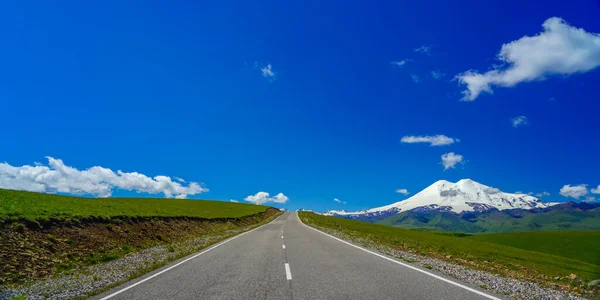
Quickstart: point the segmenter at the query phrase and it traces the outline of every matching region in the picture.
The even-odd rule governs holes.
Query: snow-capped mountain
[[[520,194],[506,193],[499,190],[476,182],[470,179],[463,179],[455,183],[444,180],[440,180],[431,185],[408,199],[388,205],[359,212],[333,211],[328,211],[323,215],[335,215],[353,219],[358,218],[362,219],[367,218],[381,218],[398,213],[411,210],[426,211],[455,212],[453,213],[474,212],[480,212],[495,209],[501,210],[521,208],[522,209],[545,208],[555,204],[556,203],[546,203],[535,197],[525,194]]]

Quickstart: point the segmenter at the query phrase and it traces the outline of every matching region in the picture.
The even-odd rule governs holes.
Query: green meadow
[[[32,220],[63,219],[72,219],[92,217],[100,218],[123,217],[191,217],[211,219],[216,218],[237,218],[264,212],[268,207],[256,205],[217,201],[151,198],[86,198],[8,190],[0,189],[0,219],[15,220],[21,219]]]
[[[471,235],[458,233],[427,231],[401,228],[333,217],[328,217],[301,211],[300,216],[305,223],[342,232],[351,238],[367,239],[370,244],[386,246],[395,249],[414,252],[422,255],[433,256],[461,264],[468,262],[477,268],[506,275],[519,274],[529,278],[542,278],[546,280],[557,277],[564,278],[572,274],[586,281],[600,278],[600,230],[578,231],[556,231]]]

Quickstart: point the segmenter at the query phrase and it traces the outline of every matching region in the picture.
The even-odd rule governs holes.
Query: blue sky
[[[46,3],[23,1],[1,4],[0,21],[2,35],[0,85],[2,142],[0,161],[16,169],[38,162],[47,167],[49,155],[80,171],[95,166],[153,177],[160,175],[186,179],[172,190],[174,196],[184,190],[193,199],[241,200],[262,190],[273,197],[281,192],[290,200],[280,206],[291,208],[362,210],[402,200],[440,179],[455,181],[466,177],[508,192],[549,192],[546,201],[584,200],[600,182],[599,100],[600,64],[600,4],[596,1],[527,3],[512,1],[399,1],[375,3],[361,1],[165,2],[106,1],[98,4],[75,2]],[[522,41],[506,51],[520,66],[510,72],[511,62],[496,59],[503,45],[543,32],[542,24],[552,17],[562,18],[548,38],[561,44],[545,47],[547,40]],[[402,137],[443,135],[461,141],[434,147],[426,143],[401,143]],[[566,185],[587,184],[586,195],[576,193],[569,199],[558,192]],[[464,160],[445,170],[440,156],[453,152]],[[141,195],[165,196],[146,186]],[[111,196],[139,195],[116,188]],[[522,116],[527,120],[514,128],[512,119]],[[203,183],[202,188],[187,189],[189,182]],[[15,185],[15,174],[0,178]],[[407,196],[394,192],[402,188],[409,190]],[[494,94],[485,92],[486,83]]]

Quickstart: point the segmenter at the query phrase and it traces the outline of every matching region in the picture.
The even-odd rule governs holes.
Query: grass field
[[[0,189],[0,219],[16,220],[20,218],[30,220],[46,220],[50,218],[61,219],[96,217],[106,218],[123,216],[132,217],[188,217],[211,218],[236,218],[264,212],[267,208],[266,206],[216,201],[149,198],[85,198],[17,191]]]
[[[431,256],[507,276],[520,278],[552,280],[554,276],[564,278],[572,273],[586,281],[600,278],[600,266],[598,250],[600,246],[600,231],[538,232],[497,234],[472,236],[461,234],[413,230],[319,215],[313,213],[301,212],[300,216],[306,223],[339,231],[353,238],[368,239],[371,243],[406,251],[411,251],[423,255]]]
[[[506,234],[486,234],[467,237],[469,239],[485,242],[504,245],[526,250],[549,254],[578,260],[590,263],[600,267],[600,230],[588,230],[584,231],[556,231],[534,232],[504,233]]]

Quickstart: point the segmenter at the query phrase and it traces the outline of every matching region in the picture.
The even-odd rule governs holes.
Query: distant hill
[[[400,227],[473,233],[486,232],[509,232],[543,230],[588,229],[600,229],[600,204],[584,203],[548,203],[529,195],[518,193],[506,193],[492,187],[484,185],[469,179],[463,179],[455,183],[439,180],[408,199],[385,206],[359,212],[329,211],[323,214],[344,218]]]
[[[398,213],[380,220],[376,220],[374,223],[406,228],[413,228],[471,233],[491,233],[547,230],[600,229],[600,204],[578,203],[571,202],[552,206],[548,208],[527,210],[523,209],[503,210],[494,209],[483,212],[468,212],[460,213],[412,210]]]

